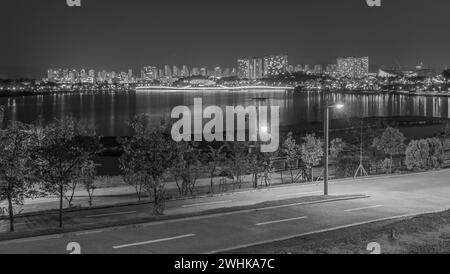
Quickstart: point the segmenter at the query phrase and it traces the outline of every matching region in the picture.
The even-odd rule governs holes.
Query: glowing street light
[[[263,126],[260,128],[260,132],[264,134],[267,134],[268,132],[268,127],[267,126]]]

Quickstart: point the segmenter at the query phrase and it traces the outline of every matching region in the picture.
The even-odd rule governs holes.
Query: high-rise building
[[[335,64],[328,64],[326,68],[325,73],[329,75],[335,76],[337,72],[337,65]]]
[[[214,73],[214,77],[218,78],[222,77],[222,70],[220,66],[216,67],[215,66]]]
[[[305,65],[304,70],[305,73],[311,73],[311,70],[309,65]]]
[[[288,65],[287,70],[287,72],[292,73],[294,72],[294,66],[292,65]]]
[[[223,77],[230,77],[231,75],[231,70],[228,68],[227,67],[223,73]]]
[[[85,69],[82,69],[80,72],[80,80],[81,82],[85,82],[87,77],[87,74]]]
[[[189,71],[188,67],[185,65],[184,64],[182,69],[181,76],[184,77],[189,77],[190,74]]]
[[[339,76],[343,77],[356,78],[360,78],[367,77],[369,73],[369,57],[343,57],[337,59],[337,69]]]
[[[170,67],[171,66],[165,65],[164,70],[164,76],[169,77],[169,78],[172,77],[172,71]]]
[[[231,75],[230,76],[236,77],[237,75],[237,69],[236,68],[232,68]]]
[[[261,58],[255,57],[251,59],[250,60],[250,67],[249,71],[250,73],[249,78],[253,80],[263,78],[264,73],[263,66],[263,59]]]
[[[195,67],[193,68],[192,69],[191,76],[196,76],[200,75],[200,71],[199,68]]]
[[[243,79],[250,79],[250,59],[248,58],[239,58],[237,61],[237,74],[238,78]]]
[[[53,69],[49,69],[47,73],[47,78],[49,81],[53,81],[55,80],[55,76],[54,71]]]
[[[175,64],[173,67],[173,76],[176,77],[180,77],[181,75],[181,73],[179,69]]]
[[[302,65],[296,65],[294,69],[295,72],[303,72],[304,69],[303,69]]]
[[[321,65],[315,65],[313,70],[313,74],[319,75],[323,73],[323,70]]]
[[[141,78],[145,81],[153,81],[157,79],[158,78],[157,71],[158,71],[156,67],[157,66],[146,66],[148,67],[144,67],[142,73],[143,71]]]
[[[271,55],[273,56],[268,56],[264,57],[264,76],[274,76],[282,74],[286,72],[288,67],[288,56],[286,55]]]
[[[200,69],[200,72],[201,76],[206,77],[207,75],[207,69],[203,67]]]

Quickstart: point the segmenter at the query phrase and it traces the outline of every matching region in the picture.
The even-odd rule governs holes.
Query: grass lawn
[[[380,244],[381,248],[381,253],[386,254],[450,254],[450,211],[440,213],[423,215],[408,219],[382,222],[344,229],[308,236],[267,244],[237,250],[226,253],[237,254],[368,254],[367,245],[372,242],[376,242]]]

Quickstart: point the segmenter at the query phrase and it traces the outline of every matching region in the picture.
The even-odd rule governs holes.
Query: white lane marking
[[[306,215],[301,217],[293,218],[278,220],[266,222],[256,224],[256,226],[260,226],[272,224],[286,222],[294,221],[298,220],[307,219]]]
[[[113,213],[104,214],[94,215],[87,216],[84,218],[88,218],[103,217],[119,215],[123,215],[137,213],[137,211],[131,211],[127,212],[123,212]]]
[[[344,210],[346,212],[352,212],[359,211],[363,210],[376,208],[383,207],[383,205],[373,205],[375,206],[371,206],[356,208]]]
[[[191,237],[195,236],[195,234],[185,234],[187,235],[175,236],[177,237],[166,238],[148,241],[122,245],[118,246],[113,246],[114,249],[119,249],[136,246],[145,245],[162,242],[180,239]]]
[[[81,232],[74,235],[76,236],[83,236],[88,235],[97,234],[105,232],[105,230],[97,230],[93,231],[91,231]]]
[[[298,196],[306,195],[315,194],[323,193],[320,191],[315,191],[313,192],[309,192],[295,193],[283,194],[275,196],[277,197],[281,197]]]
[[[221,201],[215,202],[201,203],[195,204],[183,205],[182,208],[195,207],[209,205],[223,204],[228,203],[234,202],[231,200],[227,200],[229,201]]]

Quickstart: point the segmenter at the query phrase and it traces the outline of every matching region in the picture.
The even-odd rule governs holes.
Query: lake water
[[[215,105],[225,108],[225,106],[274,105],[280,107],[280,127],[295,127],[306,123],[322,121],[321,95],[317,92],[311,92],[297,93],[281,91],[258,91],[254,90],[246,92],[202,92],[190,93],[136,92],[121,93],[109,92],[97,93],[65,94],[8,98],[0,98],[0,104],[6,106],[9,119],[24,122],[36,122],[40,116],[45,124],[55,118],[60,118],[70,113],[75,117],[96,126],[98,134],[105,136],[123,136],[130,135],[130,130],[126,123],[136,114],[147,113],[152,117],[152,124],[157,125],[162,118],[168,119],[173,108],[180,105],[193,106],[194,98],[202,97],[204,106]],[[345,111],[333,113],[333,118],[364,117],[417,116],[444,118],[450,118],[450,97],[433,97],[385,94],[332,94],[333,101],[345,103]]]

